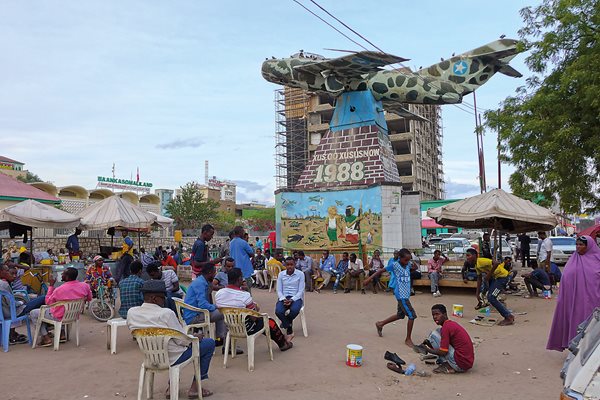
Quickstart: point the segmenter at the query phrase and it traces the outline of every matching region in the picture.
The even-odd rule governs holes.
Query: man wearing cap
[[[88,267],[86,271],[86,276],[84,282],[88,284],[94,296],[95,296],[99,286],[107,286],[112,279],[112,275],[109,268],[103,265],[103,256],[98,255],[93,258],[93,264]]]
[[[166,299],[166,286],[163,280],[149,280],[144,282],[141,290],[144,296],[144,303],[140,306],[130,308],[127,314],[127,324],[130,330],[149,328],[165,328],[174,330],[188,336],[186,331],[180,323],[174,312],[168,308],[164,307]],[[177,365],[189,359],[192,354],[192,347],[191,341],[183,339],[171,339],[168,344],[169,361],[171,365]],[[200,340],[199,344],[201,379],[203,380],[208,378],[208,372],[215,347],[215,343],[213,339],[209,338],[204,338],[202,334],[195,334]],[[188,393],[188,398],[198,398],[198,388],[194,377]],[[212,391],[202,388],[202,396],[205,397],[212,395]],[[167,395],[169,395],[169,390],[167,387]]]

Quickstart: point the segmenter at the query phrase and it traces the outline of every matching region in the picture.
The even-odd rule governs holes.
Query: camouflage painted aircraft
[[[318,55],[299,53],[284,59],[268,59],[262,63],[262,75],[268,82],[319,93],[327,93],[336,97],[344,92],[370,90],[377,101],[381,100],[386,110],[408,118],[423,118],[405,109],[403,103],[426,104],[446,104],[461,103],[463,98],[485,83],[497,72],[513,77],[522,77],[520,73],[508,64],[518,53],[516,40],[503,38],[425,68],[412,72],[406,68],[390,70],[381,69],[387,65],[408,61],[407,59],[385,53],[369,51],[355,52],[345,56],[333,59],[328,59]]]

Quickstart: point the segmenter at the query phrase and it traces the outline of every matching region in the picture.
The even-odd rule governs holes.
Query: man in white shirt
[[[551,240],[547,236],[546,232],[541,231],[537,233],[539,238],[538,251],[538,268],[544,268],[547,273],[550,273],[550,268],[551,258],[553,247]]]
[[[161,280],[149,280],[144,283],[141,290],[144,295],[144,303],[140,306],[130,308],[127,315],[127,324],[130,330],[149,328],[165,328],[172,329],[181,333],[187,337],[186,331],[182,326],[173,311],[167,308],[164,308],[166,300],[166,288],[165,283]],[[170,339],[168,346],[169,360],[172,366],[179,364],[190,358],[192,354],[191,340],[181,339]],[[200,338],[199,346],[200,354],[200,360],[201,380],[208,379],[208,371],[215,347],[215,343],[213,339],[209,338],[205,338],[200,334],[195,335]],[[188,392],[188,398],[198,398],[198,389],[195,377]],[[209,390],[202,388],[202,395],[206,397],[212,394]]]
[[[252,310],[259,311],[259,307],[253,300],[250,293],[242,290],[241,286],[244,282],[243,275],[239,268],[233,268],[227,272],[229,285],[215,293],[215,305],[219,308],[226,307],[243,308],[247,308]],[[275,321],[269,317],[269,327],[271,335],[271,339],[276,343],[281,351],[285,351],[293,347],[292,340],[293,336],[285,336]],[[245,323],[248,334],[253,334],[260,330],[264,327],[264,322],[262,318],[247,317]]]
[[[162,270],[161,263],[156,261],[150,264],[147,268],[147,272],[152,279],[158,280],[162,280],[165,284],[167,292],[171,297],[183,298],[184,293],[180,288],[178,278],[176,272],[170,269]]]
[[[365,294],[363,283],[365,277],[365,273],[364,266],[362,260],[358,259],[355,253],[350,254],[348,268],[346,273],[342,280],[343,284],[345,288],[344,293],[349,293],[353,284],[355,280],[358,280],[360,290],[362,294]]]
[[[287,257],[285,261],[286,270],[280,272],[278,276],[277,287],[278,301],[276,305],[276,314],[282,323],[282,328],[286,330],[288,335],[293,334],[292,324],[293,320],[297,317],[303,305],[304,292],[305,286],[305,281],[303,273],[295,269],[295,260],[291,257]]]

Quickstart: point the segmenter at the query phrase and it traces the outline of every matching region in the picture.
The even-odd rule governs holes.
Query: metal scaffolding
[[[275,91],[276,127],[276,144],[275,151],[276,181],[277,189],[292,189],[302,174],[308,159],[308,130],[307,119],[309,96],[304,90],[286,87]]]
[[[415,154],[415,185],[414,190],[421,191],[421,200],[429,200],[442,199],[445,197],[444,188],[442,149],[441,107],[434,105],[411,105],[410,107],[417,113],[424,117],[429,121],[419,121],[415,120],[411,121],[415,140],[414,148]]]

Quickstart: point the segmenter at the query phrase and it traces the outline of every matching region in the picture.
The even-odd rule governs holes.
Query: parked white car
[[[465,238],[457,238],[451,237],[453,238],[449,238],[443,239],[435,244],[435,247],[443,252],[452,252],[458,254],[464,254],[466,250],[472,246],[469,240]]]
[[[560,396],[560,400],[573,400],[600,399],[600,308],[596,308],[587,325],[583,330],[583,335],[575,338],[571,343],[569,350],[571,351],[564,364],[561,372],[561,376],[564,381],[564,389]]]
[[[551,242],[552,240],[553,248],[551,257],[551,261],[557,264],[564,265],[575,251],[576,249],[576,239],[572,237],[550,237]]]

